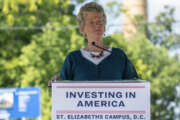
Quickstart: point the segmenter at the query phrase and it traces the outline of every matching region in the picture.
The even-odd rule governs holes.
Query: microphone
[[[96,42],[92,42],[92,45],[96,47],[106,51],[111,53],[111,51],[102,47],[99,46],[94,43]]]

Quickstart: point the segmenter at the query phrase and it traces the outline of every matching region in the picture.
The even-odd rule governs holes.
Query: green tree
[[[53,23],[57,21],[61,22],[65,15],[66,16],[71,16],[67,22],[69,22],[69,26],[71,24],[75,24],[73,12],[74,8],[74,5],[70,5],[68,0],[51,0],[53,1],[45,0],[29,0],[31,1],[25,0],[27,1],[21,0],[4,0],[0,2],[1,3],[0,10],[0,20],[1,18],[0,28],[0,71],[2,74],[0,77],[0,87],[14,86],[16,82],[20,79],[19,76],[23,71],[22,71],[21,67],[18,67],[18,58],[22,53],[22,48],[27,45],[31,44],[32,36],[43,32],[41,28],[44,27],[48,23]],[[53,29],[50,25],[48,29]],[[57,27],[59,26],[55,26],[53,27]]]
[[[177,119],[176,115],[175,110],[180,103],[180,97],[177,93],[177,88],[180,82],[179,78],[180,74],[179,66],[180,68],[180,63],[177,56],[170,58],[169,55],[171,50],[179,48],[180,43],[179,38],[179,34],[175,33],[172,28],[175,21],[173,15],[175,9],[165,6],[166,11],[162,12],[156,19],[156,24],[149,24],[151,25],[144,24],[144,18],[140,16],[136,16],[132,22],[136,22],[141,23],[138,27],[137,33],[129,39],[125,39],[121,34],[117,33],[106,39],[106,43],[123,49],[127,53],[129,57],[133,62],[141,79],[149,80],[151,84],[151,119],[156,120],[172,120]],[[148,25],[148,36],[145,36],[144,31],[147,27]]]
[[[18,86],[41,86],[42,90],[42,108],[43,112],[42,119],[45,120],[49,120],[51,116],[50,115],[51,98],[50,94],[47,94],[49,89],[47,86],[48,82],[51,78],[53,75],[58,74],[66,55],[71,51],[79,48],[82,47],[82,46],[84,42],[83,38],[79,36],[75,29],[60,29],[58,28],[53,30],[45,29],[44,29],[43,33],[38,35],[33,36],[33,39],[30,45],[24,47],[22,51],[23,52],[21,56],[20,57],[20,65],[23,69],[24,73],[22,74],[21,75],[21,79],[19,83],[20,85]],[[61,25],[58,23],[55,23],[51,24],[47,24],[47,26],[54,26]],[[67,22],[65,18],[63,20]]]
[[[179,36],[180,36],[179,34],[174,32],[173,27],[176,22],[174,17],[174,13],[175,9],[168,6],[165,6],[164,8],[165,10],[159,14],[156,18],[155,23],[148,25],[148,35],[149,39],[153,42],[153,44],[159,45],[165,47],[169,49],[175,49],[180,48],[180,41]]]
[[[36,86],[40,86],[42,89],[42,114],[43,120],[50,120],[51,110],[50,108],[51,104],[51,97],[49,93],[49,89],[47,86],[47,82],[52,76],[58,72],[64,59],[66,54],[71,50],[81,46],[84,42],[77,32],[77,28],[71,27],[75,25],[76,23],[74,15],[73,16],[74,5],[70,4],[70,0],[55,0],[51,1],[47,0],[37,0],[28,1],[20,0],[11,2],[11,0],[5,0],[0,2],[4,5],[2,5],[0,11],[1,22],[0,25],[1,29],[0,30],[0,69],[1,76],[0,77],[0,87],[15,87]],[[42,29],[38,27],[44,27]],[[10,17],[7,16],[10,15]]]
[[[136,35],[129,39],[127,39],[123,38],[123,36],[119,34],[115,34],[105,39],[107,44],[109,44],[112,46],[120,48],[124,50],[128,56],[135,66],[139,75],[141,79],[148,80],[151,84],[151,119],[154,120],[175,120],[176,117],[175,112],[175,108],[178,106],[179,102],[180,96],[177,95],[177,92],[176,87],[179,85],[180,81],[180,71],[179,66],[180,68],[180,62],[176,60],[178,59],[176,57],[170,58],[168,49],[164,47],[159,47],[155,45],[142,34],[138,33]]]

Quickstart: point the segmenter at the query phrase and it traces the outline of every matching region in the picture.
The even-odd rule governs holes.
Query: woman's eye
[[[97,24],[103,24],[103,21],[98,21]]]
[[[88,23],[93,24],[95,23],[91,21]]]
[[[100,20],[95,22],[93,21],[91,21],[87,22],[91,25],[95,25],[94,24],[100,25],[104,23],[102,22],[104,21]]]

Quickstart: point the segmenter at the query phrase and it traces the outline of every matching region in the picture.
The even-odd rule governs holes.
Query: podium
[[[138,81],[132,80],[133,81],[127,80],[129,81],[94,81],[96,82],[88,81],[61,81],[52,83],[52,120],[150,120],[150,83],[146,81],[142,80],[136,80]]]

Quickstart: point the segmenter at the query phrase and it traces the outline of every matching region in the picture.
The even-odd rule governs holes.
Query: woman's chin
[[[101,34],[97,34],[93,36],[95,37],[94,38],[97,40],[101,40],[103,35]]]
[[[100,37],[95,37],[94,40],[97,41],[101,40],[102,39],[101,35]]]

